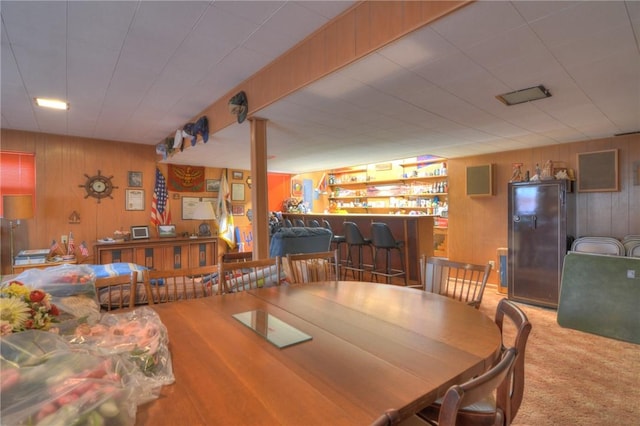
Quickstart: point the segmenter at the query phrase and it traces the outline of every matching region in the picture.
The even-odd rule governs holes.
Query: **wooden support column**
[[[259,118],[250,118],[251,130],[251,151],[252,207],[253,259],[260,259],[267,258],[269,254],[268,201],[267,195],[268,191],[267,182],[267,120]]]

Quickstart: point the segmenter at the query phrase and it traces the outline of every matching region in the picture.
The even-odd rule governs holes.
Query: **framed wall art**
[[[130,211],[140,211],[144,210],[144,190],[127,189],[125,192],[125,210]]]
[[[242,171],[233,171],[232,174],[232,179],[237,180],[242,180],[244,175]]]
[[[578,192],[615,192],[620,190],[619,183],[618,156],[618,149],[610,149],[601,151],[582,153],[577,154],[578,160],[578,165],[577,188]]]
[[[206,179],[206,191],[209,192],[219,192],[220,186],[220,179]]]
[[[144,186],[142,184],[142,172],[136,171],[129,171],[128,174],[128,186],[136,188]]]
[[[234,201],[244,201],[245,199],[245,188],[244,183],[232,183],[231,186],[231,200]]]
[[[241,216],[245,214],[245,206],[241,204],[233,204],[232,207],[232,215],[237,216]]]
[[[215,212],[215,207],[217,200],[216,198],[206,197],[182,197],[182,220],[193,220],[194,213],[199,202],[204,201],[212,203]]]

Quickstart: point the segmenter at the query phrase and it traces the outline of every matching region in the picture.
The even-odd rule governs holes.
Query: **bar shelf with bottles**
[[[438,215],[447,210],[448,183],[446,171],[446,163],[443,159],[439,159],[433,164],[426,162],[416,162],[399,164],[403,173],[397,178],[389,179],[389,173],[377,173],[370,167],[362,169],[349,169],[341,173],[335,171],[329,174],[329,186],[331,190],[329,200],[333,207],[339,210],[365,212],[372,211],[393,210],[397,213],[407,209],[429,215]]]

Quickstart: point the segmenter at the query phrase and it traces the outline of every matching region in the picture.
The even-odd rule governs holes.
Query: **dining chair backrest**
[[[149,304],[166,303],[180,300],[200,298],[214,295],[216,293],[215,286],[215,281],[218,275],[218,269],[217,265],[212,265],[203,267],[167,270],[148,270],[143,272],[143,280]]]
[[[503,351],[507,347],[515,347],[517,352],[517,356],[511,377],[511,386],[505,386],[495,398],[502,399],[502,406],[509,406],[509,409],[505,411],[505,425],[511,424],[519,409],[523,398],[525,381],[525,355],[527,342],[532,326],[523,310],[517,305],[504,297],[497,305],[495,317],[495,322],[501,332],[503,343]],[[513,337],[508,344],[504,344],[508,334]]]
[[[95,283],[95,287],[99,305],[106,310],[109,311],[116,309],[131,308],[135,307],[136,301],[137,279],[137,271],[130,272],[132,273],[108,277],[96,278]]]
[[[318,220],[317,219],[313,219],[308,221],[308,226],[311,227],[320,227],[320,224]]]
[[[221,262],[219,266],[220,276],[220,282],[219,289],[221,293],[234,293],[246,290],[269,286],[279,285],[280,281],[280,257],[274,257],[272,258],[260,259],[241,262],[234,261],[230,262]]]
[[[303,220],[299,218],[295,218],[293,222],[295,227],[306,227],[306,226]]]
[[[252,256],[254,254],[251,252],[226,252],[228,253],[223,253],[220,257],[222,262],[244,261],[252,260]]]
[[[297,283],[305,283],[321,281],[334,281],[339,279],[339,267],[337,249],[332,251],[311,253],[289,254],[283,259],[283,269],[292,284]]]
[[[460,385],[454,385],[449,388],[443,397],[440,410],[437,424],[440,426],[456,426],[457,422],[458,411],[462,408],[481,400],[495,391],[500,393],[504,387],[508,387],[510,382],[509,378],[513,369],[517,354],[516,348],[509,348],[503,355],[501,359],[498,363],[482,374]],[[504,424],[505,411],[509,410],[508,406],[502,407],[499,399],[497,403],[495,414],[495,419],[492,424],[500,425]]]
[[[488,278],[491,270],[491,264],[481,265],[457,262],[442,258],[436,257],[432,257],[426,258],[424,255],[420,260],[421,285],[425,291],[443,295],[462,302],[479,309]]]
[[[502,355],[506,352],[508,348],[515,348],[517,355],[510,375],[504,386],[499,387],[495,395],[493,393],[467,406],[463,406],[458,410],[456,422],[457,426],[480,426],[493,424],[498,417],[502,425],[507,426],[511,424],[517,413],[522,402],[525,379],[525,354],[527,342],[532,326],[523,310],[510,300],[504,298],[497,305],[495,316],[495,322],[501,332],[502,344]],[[428,407],[420,411],[418,415],[421,419],[434,422],[438,419],[443,400],[439,399]],[[500,412],[496,413],[496,407],[500,407]]]

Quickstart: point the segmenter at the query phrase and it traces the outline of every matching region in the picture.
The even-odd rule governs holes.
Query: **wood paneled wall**
[[[150,208],[155,180],[156,164],[167,178],[167,165],[156,163],[161,159],[155,152],[154,146],[1,129],[2,151],[34,152],[36,156],[36,186],[35,217],[22,222],[15,235],[16,250],[31,248],[48,248],[53,239],[60,241],[60,236],[73,232],[76,246],[85,240],[92,254],[96,239],[111,237],[116,230],[127,230],[136,225],[150,225]],[[95,198],[85,198],[86,192],[82,186],[86,179],[85,174],[91,176],[96,174],[99,169],[103,175],[113,176],[113,184],[119,188],[113,190],[112,198],[102,199],[99,204]],[[142,171],[145,202],[145,211],[125,211],[125,191],[128,181],[128,171]],[[181,219],[181,196],[206,197],[217,197],[217,193],[179,193],[170,191],[169,195],[172,218],[178,233],[193,232],[201,222]],[[8,222],[2,219],[2,274],[10,273],[10,251]],[[219,179],[223,169],[205,168],[205,179]],[[245,210],[251,207],[251,191],[244,180],[245,188]],[[246,216],[234,216],[235,225],[248,226],[249,222]],[[69,216],[75,211],[80,215],[80,224],[69,224]],[[229,182],[240,183],[232,180],[229,169]],[[157,236],[153,227],[150,235]],[[249,171],[244,171],[245,178],[250,175]]]
[[[60,235],[73,231],[77,244],[85,239],[91,250],[96,239],[112,235],[116,229],[128,229],[132,225],[149,225],[151,195],[153,190],[155,168],[158,158],[152,146],[15,131],[2,129],[2,150],[36,152],[37,181],[36,218],[24,221],[16,233],[16,245],[19,249],[48,247],[52,239],[59,240]],[[533,171],[536,164],[543,164],[546,160],[563,161],[577,171],[577,153],[619,148],[620,192],[577,193],[577,236],[605,235],[620,238],[628,234],[640,234],[640,185],[634,185],[634,163],[640,161],[640,134],[616,137],[448,160],[449,189],[449,257],[456,260],[481,263],[496,259],[496,250],[507,245],[507,184],[511,176],[513,163],[524,163],[523,170]],[[466,166],[494,163],[494,197],[466,197],[465,188]],[[107,199],[98,204],[94,198],[84,198],[84,189],[79,187],[85,180],[84,174],[93,175],[99,169],[106,175],[114,175],[113,181],[119,188],[114,191],[114,199]],[[124,198],[128,171],[142,171],[146,211],[124,211]],[[192,232],[197,222],[181,220],[181,202],[170,193],[172,213],[178,232]],[[7,221],[2,220],[2,273],[9,273],[9,234]],[[74,225],[68,224],[68,217],[74,210],[80,214],[81,224]],[[221,169],[206,168],[206,179],[220,178]],[[244,216],[236,216],[235,223],[241,226],[250,224]],[[286,176],[279,187],[283,193],[289,191]],[[187,196],[212,196],[212,193],[181,193]],[[495,270],[489,282],[498,283]],[[166,175],[166,164],[159,167]],[[250,199],[250,192],[246,192],[246,199]]]
[[[546,160],[563,161],[577,172],[577,153],[619,149],[619,164],[620,192],[577,193],[577,236],[609,236],[620,238],[628,234],[640,234],[640,185],[634,185],[634,163],[640,162],[640,134],[616,137],[506,152],[448,160],[449,184],[449,257],[455,260],[477,263],[485,263],[490,260],[497,260],[497,248],[507,247],[508,218],[507,213],[507,184],[512,175],[512,163],[524,163],[522,171],[529,170],[533,176],[536,164],[542,165]],[[466,166],[494,163],[494,197],[466,197],[465,192]],[[498,283],[498,275],[493,270],[490,282]]]

